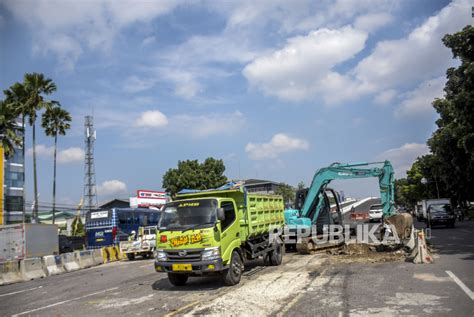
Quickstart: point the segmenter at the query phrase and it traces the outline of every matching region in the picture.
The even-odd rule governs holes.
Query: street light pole
[[[434,180],[437,192],[437,198],[439,199],[440,197],[438,183],[436,178],[434,175]],[[426,185],[429,181],[424,177],[419,181],[424,185]]]

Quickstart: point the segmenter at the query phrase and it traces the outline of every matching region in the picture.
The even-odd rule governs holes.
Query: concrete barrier
[[[104,260],[102,256],[102,252],[101,249],[94,249],[93,251],[92,249],[92,254],[93,260],[95,265],[100,265],[104,263]]]
[[[110,262],[110,258],[109,251],[107,247],[104,247],[100,249],[101,251],[102,256],[103,260],[104,263],[108,263]]]
[[[121,251],[119,246],[115,246],[114,248],[116,255],[118,261],[119,259],[119,261],[123,259],[124,258],[124,254]]]
[[[44,268],[48,276],[60,274],[65,272],[65,269],[63,264],[62,257],[58,255],[50,255],[48,256],[43,256],[43,262]]]
[[[115,247],[107,247],[107,251],[109,256],[109,262],[119,261],[119,256]]]
[[[22,281],[23,281],[20,270],[20,262],[18,261],[6,261],[0,263],[0,285],[16,283]]]
[[[26,281],[34,279],[46,277],[46,275],[45,271],[43,267],[42,259],[38,257],[39,258],[30,258],[24,259],[20,261],[20,270],[23,280]]]
[[[65,253],[61,255],[63,264],[64,267],[67,272],[70,272],[78,270],[81,268],[75,257],[74,253],[70,252],[71,253]]]
[[[74,252],[74,256],[79,265],[81,269],[91,267],[95,265],[94,260],[92,255],[92,251],[88,250],[84,251],[76,251]]]

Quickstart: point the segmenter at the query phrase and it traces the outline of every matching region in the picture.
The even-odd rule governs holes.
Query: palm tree
[[[55,216],[56,208],[55,210],[56,194],[56,165],[57,143],[57,139],[58,135],[66,135],[66,130],[70,129],[70,123],[72,119],[68,111],[65,110],[60,107],[59,103],[54,102],[55,106],[46,110],[43,114],[42,119],[42,126],[45,130],[46,135],[54,137],[54,162],[53,185],[53,208],[52,223],[55,224]]]
[[[25,91],[25,107],[24,112],[28,117],[30,126],[32,126],[33,161],[34,185],[34,196],[35,201],[33,214],[33,218],[37,223],[38,219],[38,202],[36,201],[38,197],[37,178],[36,155],[36,133],[35,124],[37,116],[37,112],[42,109],[51,107],[52,105],[51,101],[44,99],[43,95],[49,95],[56,90],[56,86],[51,79],[45,78],[43,74],[35,73],[28,73],[24,75],[24,80],[23,84]]]
[[[4,101],[0,101],[0,130],[1,146],[3,149],[4,157],[8,158],[12,157],[15,153],[17,147],[21,145],[21,138],[17,135],[16,131],[18,128],[16,121],[17,117],[10,104]],[[0,159],[4,160],[2,156]]]
[[[4,94],[6,97],[5,101],[9,104],[16,117],[21,116],[21,122],[22,140],[21,144],[22,152],[22,157],[25,158],[25,137],[26,133],[25,124],[25,119],[27,115],[26,100],[26,93],[23,84],[17,82],[11,86],[8,90],[4,90]],[[23,222],[25,222],[26,214],[26,210],[25,205],[23,202],[23,210],[22,214]],[[23,168],[23,180],[26,181],[25,172],[25,168]],[[26,198],[23,194],[23,201],[24,203]]]

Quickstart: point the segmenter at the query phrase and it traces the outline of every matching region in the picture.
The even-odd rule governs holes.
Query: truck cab
[[[273,241],[269,238],[271,230],[281,233],[284,224],[283,211],[284,206],[282,197],[273,195],[260,195],[248,193],[243,189],[219,191],[206,191],[189,194],[179,195],[175,201],[166,204],[163,209],[163,214],[158,227],[155,271],[167,273],[170,281],[173,285],[180,286],[185,284],[189,276],[197,276],[213,274],[221,274],[226,285],[233,285],[239,283],[246,261],[263,256],[266,263],[276,265],[281,264],[283,253],[282,243]]]

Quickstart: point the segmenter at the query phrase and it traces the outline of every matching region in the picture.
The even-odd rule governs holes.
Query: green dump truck
[[[281,265],[284,249],[283,242],[281,238],[284,224],[284,205],[282,196],[247,193],[244,187],[235,185],[225,189],[178,194],[175,200],[165,205],[158,229],[155,256],[155,271],[167,273],[170,282],[176,286],[183,286],[187,281],[189,276],[197,276],[215,274],[221,274],[225,285],[234,285],[239,283],[246,262],[262,256],[266,265]]]

